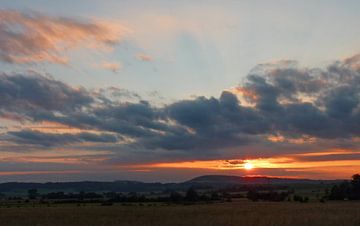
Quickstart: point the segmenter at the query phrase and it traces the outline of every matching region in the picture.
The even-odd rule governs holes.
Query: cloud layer
[[[75,142],[95,141],[104,142],[126,140],[121,145],[129,148],[133,147],[149,150],[174,150],[196,152],[220,152],[224,149],[238,147],[255,143],[296,143],[325,139],[349,141],[348,145],[354,145],[353,139],[358,138],[360,131],[360,72],[358,66],[358,56],[334,63],[324,69],[314,68],[298,68],[295,63],[283,62],[257,66],[247,77],[246,81],[230,91],[224,91],[219,98],[198,97],[194,99],[180,100],[162,107],[154,106],[144,100],[137,102],[126,102],[106,96],[102,93],[93,92],[81,87],[75,88],[64,83],[35,73],[21,74],[0,74],[0,114],[7,119],[21,119],[28,123],[53,122],[79,129],[114,134],[104,137],[90,137],[80,133],[75,137],[62,134],[56,139],[56,134],[47,135],[28,131],[8,131],[12,141],[17,142],[43,145],[67,144]],[[57,140],[49,143],[45,140]]]
[[[33,169],[53,167],[56,162],[64,169],[79,170],[105,170],[124,169],[129,170],[163,168],[177,169],[178,163],[189,168],[214,170],[218,167],[229,170],[236,170],[247,159],[255,159],[261,173],[277,173],[296,176],[300,171],[306,172],[311,168],[316,172],[320,172],[334,160],[334,167],[351,168],[360,161],[360,80],[359,55],[347,59],[335,62],[324,68],[302,68],[292,61],[284,61],[256,66],[241,84],[222,92],[219,97],[207,97],[203,96],[175,101],[166,105],[156,105],[133,92],[115,87],[100,89],[89,89],[82,87],[75,87],[53,78],[36,72],[14,73],[0,73],[0,121],[3,125],[0,129],[0,151],[14,157],[0,159],[2,163],[17,162],[40,162]],[[24,158],[22,153],[29,153],[30,157]]]

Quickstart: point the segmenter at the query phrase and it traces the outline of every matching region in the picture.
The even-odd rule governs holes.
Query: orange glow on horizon
[[[132,165],[120,166],[120,168],[168,168],[189,169],[200,169],[233,170],[238,170],[242,169],[256,166],[256,168],[278,168],[278,164],[282,164],[287,162],[291,160],[290,158],[259,158],[257,159],[251,159],[243,160],[239,159],[225,160],[201,160],[178,162],[165,162],[145,164],[138,164]]]
[[[334,150],[321,153],[312,152],[314,153],[294,154],[281,157],[266,158],[242,159],[220,160],[201,160],[177,162],[164,162],[144,164],[124,165],[118,166],[118,169],[137,169],[139,170],[144,169],[148,170],[165,169],[184,169],[226,171],[239,171],[243,170],[250,171],[254,171],[255,174],[267,172],[271,173],[267,176],[272,176],[271,170],[281,170],[288,173],[295,172],[304,173],[301,175],[312,175],[308,173],[314,173],[313,175],[320,173],[324,175],[324,177],[331,178],[336,177],[336,179],[350,175],[351,173],[360,171],[360,160],[353,159],[343,160],[319,160],[321,161],[303,159],[300,157],[322,156],[338,154],[348,154],[359,153],[354,151],[338,150]],[[333,173],[334,169],[337,173]],[[274,174],[277,176],[278,172]]]

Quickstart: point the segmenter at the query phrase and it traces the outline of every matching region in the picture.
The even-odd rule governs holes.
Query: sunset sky
[[[344,179],[360,171],[360,1],[304,0],[193,1],[67,0],[56,1],[40,0],[0,0],[0,181],[26,181],[129,180],[175,182],[206,174],[247,175],[323,179]]]

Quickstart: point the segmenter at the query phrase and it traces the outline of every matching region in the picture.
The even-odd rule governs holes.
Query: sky
[[[148,1],[110,0],[44,1],[0,0],[0,181],[28,181],[129,180],[175,182],[206,174],[215,174],[323,179],[345,179],[360,171],[360,28],[360,1],[306,1],[256,1]]]

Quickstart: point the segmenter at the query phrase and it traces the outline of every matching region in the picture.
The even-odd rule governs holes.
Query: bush
[[[289,196],[289,192],[276,192],[272,191],[268,192],[258,192],[255,190],[249,190],[247,194],[247,198],[253,201],[263,200],[264,201],[273,201],[277,202],[281,201],[285,201],[288,196]]]

